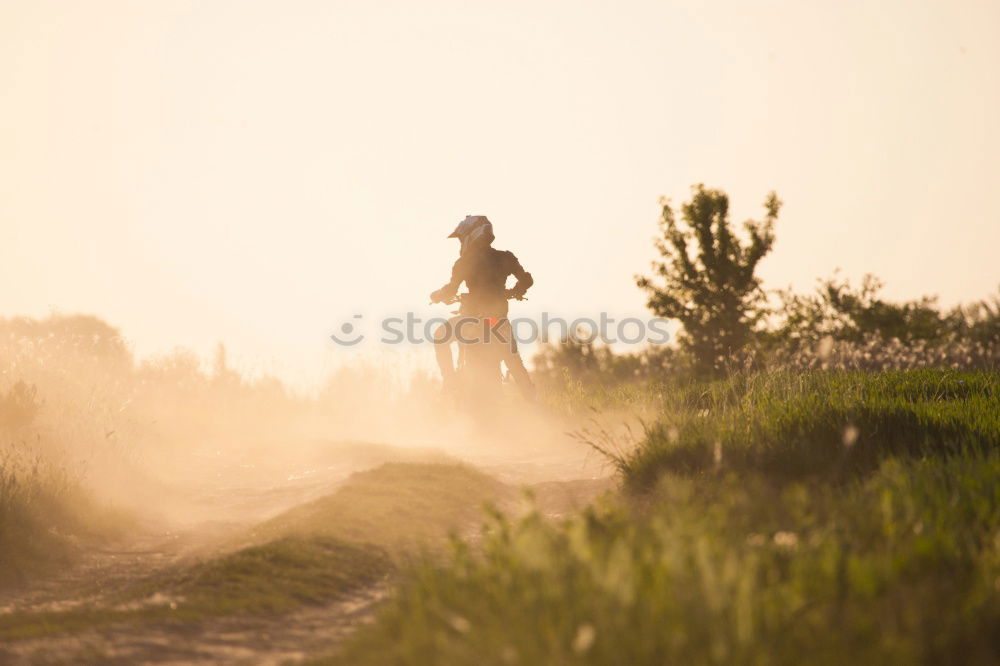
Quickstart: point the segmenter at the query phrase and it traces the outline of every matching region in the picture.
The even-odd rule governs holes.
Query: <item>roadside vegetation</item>
[[[69,562],[80,547],[120,535],[130,524],[130,516],[99,505],[81,484],[80,470],[70,470],[47,451],[41,434],[31,427],[40,407],[34,387],[20,381],[0,393],[0,589],[23,582],[28,576],[51,565]]]
[[[1000,410],[995,409],[1000,381],[994,373],[909,372],[752,375],[689,386],[668,397],[663,420],[653,423],[636,449],[608,455],[622,472],[623,490],[583,514],[557,524],[536,514],[512,522],[497,513],[474,544],[456,541],[449,563],[428,562],[409,571],[403,585],[372,626],[364,629],[331,664],[501,664],[580,663],[605,664],[996,663],[1000,642]]]

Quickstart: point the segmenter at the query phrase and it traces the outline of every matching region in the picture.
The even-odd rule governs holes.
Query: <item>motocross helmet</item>
[[[468,215],[455,229],[448,237],[460,239],[461,245],[461,255],[465,254],[472,249],[489,246],[495,239],[492,224],[484,215]]]

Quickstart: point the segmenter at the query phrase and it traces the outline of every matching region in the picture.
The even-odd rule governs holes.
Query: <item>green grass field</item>
[[[449,562],[428,561],[405,572],[400,588],[372,625],[361,630],[341,652],[318,662],[340,664],[775,664],[996,663],[1000,654],[1000,379],[996,374],[910,371],[886,373],[813,372],[742,375],[721,382],[649,389],[661,413],[635,451],[606,451],[621,471],[623,489],[586,513],[556,524],[535,514],[512,523],[497,513],[474,545],[456,541]]]

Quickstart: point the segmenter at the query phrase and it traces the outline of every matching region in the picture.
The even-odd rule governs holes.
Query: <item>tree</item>
[[[957,306],[949,314],[947,319],[951,328],[957,337],[971,340],[983,344],[991,345],[1000,344],[1000,289],[990,297],[970,304]]]
[[[653,263],[655,274],[663,282],[657,286],[650,277],[637,276],[637,285],[649,294],[647,305],[655,315],[679,320],[684,328],[678,342],[691,354],[695,369],[701,373],[716,373],[751,340],[755,327],[766,314],[765,297],[755,272],[759,261],[771,250],[774,240],[773,228],[782,203],[772,191],[765,200],[766,218],[762,221],[747,220],[742,227],[748,237],[744,242],[735,234],[729,219],[729,198],[722,190],[708,189],[699,184],[692,188],[692,199],[681,207],[682,221],[678,221],[668,199],[661,199],[660,237],[655,240],[655,247],[664,259]]]
[[[228,363],[228,356],[227,351],[223,342],[219,341],[217,344],[213,364],[213,381],[218,388],[223,386],[231,388],[240,386],[240,378],[239,373],[232,369]]]
[[[942,316],[934,297],[925,296],[919,299],[897,303],[885,300],[880,295],[884,283],[872,274],[866,274],[857,289],[846,279],[839,279],[837,275],[820,282],[814,294],[798,295],[789,290],[778,290],[780,321],[772,336],[778,343],[792,346],[811,345],[823,338],[860,342],[876,336],[885,341],[897,339],[905,343],[920,341],[939,342],[947,336],[949,324],[959,321],[960,314]]]
[[[104,367],[127,371],[132,368],[133,361],[131,351],[118,330],[95,316],[78,314],[72,315],[53,314],[43,320],[21,317],[0,320],[0,341],[12,342],[17,341],[21,344],[31,344],[35,358],[47,358],[60,362],[72,357],[97,361]]]

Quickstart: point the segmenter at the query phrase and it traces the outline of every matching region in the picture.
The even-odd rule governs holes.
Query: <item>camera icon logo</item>
[[[339,326],[340,336],[335,332],[329,336],[337,345],[350,347],[359,343],[364,340],[365,335],[357,331],[357,327],[354,322],[348,321]],[[356,314],[351,318],[359,321],[362,317],[362,314]]]

